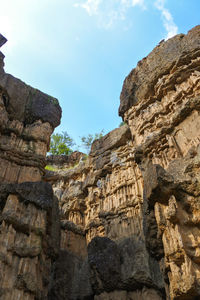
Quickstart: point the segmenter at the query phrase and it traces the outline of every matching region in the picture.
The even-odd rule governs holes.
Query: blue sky
[[[76,143],[80,144],[80,137],[89,133],[93,134],[102,130],[106,133],[118,126],[122,119],[118,117],[119,98],[124,78],[136,66],[137,62],[145,56],[158,44],[160,40],[169,38],[177,33],[185,33],[194,26],[200,24],[200,0],[194,0],[7,0],[1,1],[0,22],[0,31],[8,40],[7,44],[3,46],[1,50],[5,55],[5,70],[29,84],[59,99],[63,112],[61,124],[55,132],[67,131],[74,139]]]

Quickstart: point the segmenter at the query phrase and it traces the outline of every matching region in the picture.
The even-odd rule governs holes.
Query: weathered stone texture
[[[57,174],[47,173],[45,179],[53,184],[55,194],[58,196],[59,202],[61,219],[63,223],[61,231],[61,246],[68,254],[73,253],[79,260],[83,258],[83,249],[86,258],[88,253],[88,260],[84,260],[89,270],[89,280],[86,290],[91,292],[86,297],[107,293],[119,290],[119,295],[123,295],[123,300],[130,296],[125,291],[135,291],[145,286],[161,300],[164,294],[164,281],[157,261],[150,256],[146,246],[142,220],[142,204],[143,182],[142,175],[134,159],[134,150],[129,127],[125,125],[122,127],[114,130],[100,140],[95,141],[88,159],[79,163],[75,168],[57,172]],[[66,290],[65,297],[69,299],[79,299],[74,293],[75,286],[80,275],[76,268],[70,272],[73,278],[71,289]],[[55,284],[50,295],[62,292],[63,287]],[[88,251],[85,252],[85,245],[80,248],[79,244],[83,245],[84,241],[88,244]],[[140,294],[139,290],[132,295]],[[79,295],[80,299],[87,299],[83,297]],[[59,268],[54,271],[59,273]],[[56,281],[56,272],[54,277]]]
[[[72,271],[73,282],[70,283],[71,289],[62,294],[68,299],[121,299],[199,299],[200,295],[199,278],[200,266],[199,231],[199,166],[200,90],[200,25],[185,34],[178,35],[166,42],[162,41],[147,57],[140,61],[135,69],[125,79],[121,95],[120,113],[127,125],[113,131],[101,139],[94,142],[88,159],[79,163],[74,169],[47,175],[45,179],[53,184],[55,194],[58,195],[61,219],[64,225],[61,236],[61,244],[68,256],[71,252],[79,261],[85,257],[84,262],[88,267],[90,279],[86,286],[87,293],[74,293],[82,275],[76,270]],[[78,241],[88,244],[87,252],[78,249]],[[57,285],[52,288],[52,293],[61,292],[62,287]],[[59,272],[59,266],[54,275],[56,283],[56,272]],[[78,266],[75,260],[73,265]]]
[[[199,93],[200,81],[199,77],[200,67],[200,30],[198,26],[185,35],[179,35],[159,45],[151,52],[149,56],[141,61],[125,80],[121,95],[121,103],[126,103],[129,97],[136,97],[137,101],[123,112],[123,117],[129,124],[136,147],[140,147],[140,151],[144,151],[145,156],[149,156],[154,163],[160,164],[166,168],[170,161],[178,157],[184,156],[193,145],[197,146],[199,142],[198,130],[199,124]],[[129,92],[137,82],[136,90],[133,93]]]
[[[50,97],[26,85],[22,82],[10,75],[5,73],[3,69],[3,60],[4,56],[0,52],[0,166],[0,278],[0,299],[5,300],[22,300],[47,299],[48,289],[51,273],[51,264],[58,253],[59,241],[59,219],[57,204],[50,184],[41,181],[44,170],[46,153],[49,146],[50,136],[55,126],[59,124],[61,114],[61,110],[56,99]],[[0,44],[4,43],[1,37]]]
[[[187,300],[200,298],[200,242],[199,238],[200,154],[200,116],[200,26],[196,26],[186,35],[182,34],[159,44],[126,78],[123,86],[119,112],[127,124],[110,132],[102,138],[94,142],[88,158],[76,153],[73,157],[58,159],[52,158],[47,162],[59,167],[57,172],[47,172],[43,178],[46,183],[40,181],[44,172],[45,156],[48,148],[50,135],[59,121],[61,112],[56,100],[29,87],[0,69],[1,100],[0,105],[0,158],[1,162],[0,179],[0,219],[1,223],[0,234],[0,299],[17,299],[84,300],[88,299],[103,300],[153,299]],[[53,185],[54,197],[49,182]],[[4,65],[0,60],[0,67]]]
[[[199,166],[199,144],[200,138],[199,131],[200,125],[199,112],[200,90],[200,26],[196,26],[186,35],[179,35],[157,46],[147,58],[143,59],[125,80],[121,96],[121,104],[120,113],[129,125],[132,134],[135,147],[135,159],[143,175],[144,183],[143,206],[143,224],[146,237],[147,247],[151,254],[159,260],[165,281],[167,298],[174,299],[196,299],[200,298],[199,279],[199,244],[198,240],[199,232],[198,218],[199,210],[198,206],[199,184],[198,170]],[[163,260],[160,249],[163,245],[164,255]]]
[[[79,160],[84,160],[86,156],[84,153],[77,151],[75,151],[70,154],[72,155],[48,155],[46,159],[46,161],[47,165],[51,165],[53,168],[58,169],[66,169],[71,168],[78,164],[81,161]]]
[[[30,197],[26,196],[27,190],[25,184],[4,184],[0,192],[1,209],[0,216],[1,225],[0,226],[0,276],[1,280],[0,287],[0,299],[46,299],[48,290],[48,284],[50,280],[51,266],[51,262],[57,254],[59,245],[54,239],[55,232],[59,238],[59,226],[56,231],[56,227],[52,223],[55,217],[60,218],[56,212],[52,192],[48,196],[48,189],[50,188],[47,183],[38,183],[37,191],[40,192],[40,197],[44,201],[34,201],[34,197],[31,194],[35,187],[35,183],[29,183]],[[44,205],[44,202],[48,197],[47,204]],[[45,190],[40,187],[46,185]]]
[[[0,173],[0,182],[14,182],[18,183],[26,181],[40,181],[44,171],[46,153],[49,146],[50,135],[52,134],[54,127],[59,125],[61,115],[61,111],[57,99],[51,97],[27,85],[9,74],[6,74],[3,69],[3,56],[0,65],[0,149],[0,162],[1,166]]]

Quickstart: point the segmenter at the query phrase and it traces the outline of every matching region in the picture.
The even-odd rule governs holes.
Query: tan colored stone
[[[23,233],[23,231],[27,233],[33,231],[38,234],[43,234],[43,236],[46,232],[46,212],[42,210],[37,208],[32,204],[28,204],[27,206],[21,202],[19,200],[17,196],[15,195],[9,195],[2,213],[2,219],[5,220],[8,224],[12,224],[16,228],[20,227]]]
[[[116,267],[116,271],[120,278],[113,282],[112,275],[105,274],[107,281],[103,279],[101,266],[107,258],[109,263],[105,267],[107,273],[111,264],[103,249],[94,248],[96,252],[89,260],[93,271],[93,288],[95,292],[95,299],[189,299],[198,299],[200,295],[199,281],[200,267],[199,228],[200,216],[199,212],[200,178],[199,174],[200,160],[200,137],[199,133],[200,125],[200,47],[199,42],[200,26],[196,26],[186,35],[180,35],[159,44],[147,57],[140,61],[135,69],[125,79],[121,95],[120,114],[127,124],[121,129],[116,129],[94,143],[90,154],[84,165],[75,167],[73,171],[63,172],[48,178],[59,198],[59,203],[61,214],[61,219],[71,221],[77,226],[82,226],[86,233],[87,244],[104,241],[111,241],[116,243],[114,248],[123,247],[121,269]],[[144,285],[152,288],[145,292],[141,290]],[[140,283],[140,290],[133,283],[134,279]],[[144,274],[136,266],[140,262]],[[61,243],[66,237],[62,234]],[[131,252],[134,247],[135,253]]]
[[[110,300],[120,299],[125,300],[160,299],[179,300],[199,299],[200,295],[200,206],[199,202],[200,190],[200,60],[200,26],[197,26],[186,35],[180,35],[161,43],[131,71],[125,80],[121,96],[120,114],[127,124],[109,133],[102,138],[94,142],[88,158],[69,170],[61,169],[60,164],[58,173],[46,174],[45,180],[51,182],[59,202],[59,206],[39,194],[37,199],[32,201],[28,191],[25,197],[16,191],[12,193],[2,188],[0,246],[0,286],[3,299],[46,299],[49,285],[49,299],[83,299]],[[59,123],[60,111],[56,100],[31,88],[0,70],[0,118],[0,182],[19,183],[40,181],[44,172],[45,157],[49,144],[49,138],[55,125]],[[61,231],[59,228],[58,209],[60,213]],[[54,265],[51,272],[51,261]]]
[[[44,173],[45,161],[46,153],[49,147],[50,137],[55,126],[59,125],[61,114],[61,110],[57,100],[33,88],[3,71],[3,54],[0,52],[0,171],[0,246],[0,299],[5,300],[42,300],[47,299],[48,287],[51,274],[51,263],[55,257],[59,241],[58,226],[56,222],[58,214],[50,185],[40,182]]]
[[[85,236],[80,235],[68,230],[61,230],[61,244],[60,246],[61,250],[67,250],[83,258],[87,256],[87,247],[86,240]]]

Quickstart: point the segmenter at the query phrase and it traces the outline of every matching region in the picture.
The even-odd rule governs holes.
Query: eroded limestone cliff
[[[46,153],[52,131],[59,123],[61,111],[56,100],[30,87],[3,71],[3,55],[0,53],[0,86],[1,90],[0,105],[0,158],[1,162],[0,209],[1,222],[0,235],[0,299],[18,299],[81,300],[85,299],[106,300],[123,300],[200,299],[200,207],[199,203],[200,189],[200,112],[200,26],[196,26],[186,35],[181,34],[160,44],[132,70],[125,80],[122,91],[119,112],[126,124],[95,141],[87,158],[77,153],[68,159],[49,159],[47,163],[58,164],[57,171],[44,171]]]
[[[165,280],[167,296],[173,299],[200,299],[200,272],[199,224],[200,219],[199,208],[199,172],[200,112],[200,26],[196,26],[186,35],[179,35],[159,45],[151,52],[147,58],[143,59],[125,80],[121,95],[121,102],[119,113],[129,125],[135,145],[135,159],[142,173],[144,181],[143,206],[143,222],[145,233],[147,237],[147,247],[153,257],[160,259],[160,263]],[[160,240],[164,251],[162,259],[160,256]]]
[[[61,110],[57,100],[39,91],[28,86],[21,81],[4,72],[3,54],[0,51],[0,225],[0,299],[5,300],[28,299],[46,299],[51,273],[51,263],[58,252],[59,248],[59,219],[57,203],[53,193],[51,185],[42,181],[44,170],[46,153],[49,146],[49,140],[55,126],[59,124],[61,116]],[[1,35],[0,39],[0,43],[5,40]]]
[[[180,34],[169,40],[161,43],[133,69],[124,82],[119,111],[127,125],[112,131],[101,139],[94,142],[88,159],[72,169],[58,173],[46,174],[46,180],[52,183],[59,202],[61,221],[61,235],[62,259],[70,255],[71,270],[66,271],[59,260],[56,264],[52,294],[60,299],[118,299],[199,299],[200,293],[199,202],[199,162],[200,157],[199,138],[200,119],[199,115],[200,91],[200,25],[186,35]],[[70,279],[70,284],[64,293],[62,285]]]

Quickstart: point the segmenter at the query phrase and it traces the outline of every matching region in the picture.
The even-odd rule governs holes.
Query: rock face
[[[0,171],[0,299],[4,300],[19,299],[27,300],[36,299],[47,299],[48,290],[51,274],[51,263],[55,258],[58,253],[59,247],[59,220],[57,200],[53,195],[52,188],[50,184],[41,181],[44,171],[46,153],[49,146],[50,136],[55,126],[59,125],[61,114],[61,110],[57,100],[28,86],[21,81],[4,72],[3,67],[3,55],[0,51],[0,162],[1,166]],[[0,47],[6,41],[1,35],[0,37]]]
[[[26,181],[40,181],[44,172],[45,161],[46,153],[48,149],[50,136],[52,134],[54,127],[58,125],[61,115],[61,110],[58,104],[57,100],[26,85],[19,80],[1,70],[0,73],[0,114],[0,161],[1,165],[0,174],[0,178],[1,182],[14,182],[18,183]]]
[[[99,140],[94,142],[88,159],[79,163],[75,168],[55,173],[47,173],[45,179],[53,184],[55,194],[58,198],[60,207],[62,258],[71,255],[70,262],[74,261],[74,268],[70,267],[70,276],[68,275],[69,269],[62,266],[61,277],[59,263],[55,261],[54,276],[54,285],[50,291],[51,299],[119,299],[140,299],[154,297],[154,299],[165,299],[164,279],[158,261],[151,256],[146,246],[146,239],[144,234],[142,214],[143,208],[143,180],[142,175],[134,159],[134,148],[129,127],[125,125],[114,130]],[[65,273],[65,282],[70,280],[71,290],[67,289],[63,292],[64,281],[60,287],[59,283]],[[85,279],[86,273],[89,280]],[[79,269],[77,265],[77,259],[79,263]],[[80,289],[78,294],[77,285]]]
[[[186,35],[179,35],[159,45],[151,52],[147,58],[143,59],[125,80],[121,95],[121,103],[119,112],[128,123],[131,131],[135,148],[135,159],[143,175],[144,183],[143,205],[144,209],[143,223],[147,237],[147,247],[153,257],[160,258],[159,245],[161,239],[164,251],[163,266],[162,268],[166,284],[170,286],[167,295],[170,299],[195,299],[200,297],[199,272],[200,268],[199,261],[199,200],[199,145],[200,137],[199,133],[200,123],[199,113],[200,93],[200,26],[196,26]]]
[[[165,42],[161,42],[148,56],[138,63],[125,80],[121,94],[119,113],[127,124],[120,128],[114,130],[99,140],[94,142],[88,159],[72,169],[46,175],[45,180],[53,184],[54,191],[59,200],[61,223],[61,231],[62,257],[70,256],[70,278],[66,267],[59,267],[59,261],[55,262],[54,275],[54,284],[50,293],[57,299],[135,299],[196,299],[200,298],[199,219],[199,181],[200,137],[199,133],[200,123],[199,113],[200,93],[200,26],[196,26],[186,35],[181,34]],[[65,290],[58,284],[62,277],[60,269],[70,281],[70,288]],[[55,296],[62,292],[62,297]]]
[[[87,156],[83,153],[78,151],[74,151],[72,154],[68,155],[48,155],[46,159],[46,163],[48,167],[49,165],[56,169],[66,169],[71,168],[78,164],[81,161],[79,160],[84,160],[86,157]]]
[[[49,158],[48,163],[58,167],[56,172],[50,171],[44,172],[45,156],[49,143],[49,137],[59,120],[61,112],[56,100],[33,89],[1,70],[0,81],[1,92],[0,155],[1,160],[0,213],[1,218],[0,245],[0,299],[93,300],[189,300],[200,298],[200,208],[199,204],[200,188],[200,116],[200,26],[196,26],[186,35],[181,34],[160,44],[132,70],[124,82],[119,113],[126,123],[93,143],[90,154],[87,158],[77,153],[68,158]]]

